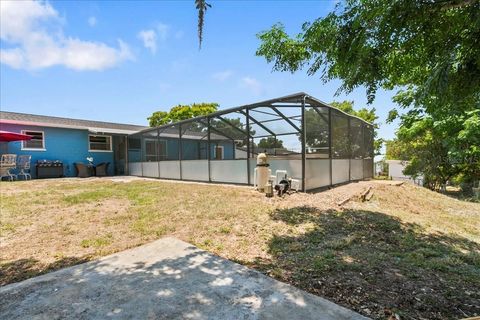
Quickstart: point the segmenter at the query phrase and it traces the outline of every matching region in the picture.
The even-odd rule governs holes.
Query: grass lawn
[[[1,182],[0,267],[0,284],[4,285],[67,266],[79,263],[145,243],[167,235],[176,237],[219,255],[256,269],[275,278],[331,300],[373,318],[381,319],[397,314],[403,319],[453,319],[480,314],[480,204],[461,201],[410,185],[394,186],[382,181],[355,183],[313,195],[297,194],[281,199],[268,199],[249,188],[146,180],[114,181],[107,179],[58,179],[21,182]],[[351,195],[357,194],[369,186],[373,186],[374,196],[369,202],[351,201],[339,208],[337,202]]]

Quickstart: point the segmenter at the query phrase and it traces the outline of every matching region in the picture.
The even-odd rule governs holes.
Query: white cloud
[[[244,87],[248,89],[256,95],[260,95],[262,93],[263,89],[263,87],[261,83],[256,79],[252,77],[246,76],[248,77],[243,77],[240,82],[242,87]]]
[[[118,48],[112,47],[100,42],[86,41],[63,35],[62,20],[56,10],[47,2],[25,1],[4,1],[0,7],[0,40],[13,47],[0,49],[0,61],[13,68],[34,70],[46,68],[58,65],[79,71],[86,70],[102,70],[113,67],[126,60],[133,59],[128,45],[119,39]]]
[[[154,55],[157,50],[157,40],[162,42],[166,41],[169,35],[170,31],[170,26],[162,23],[157,23],[155,29],[142,30],[137,34],[137,38],[139,38],[143,43],[144,47],[150,50]]]
[[[157,40],[157,35],[155,31],[153,30],[142,30],[138,33],[137,37],[142,41],[145,48],[150,49],[150,51],[154,54],[156,53],[157,47],[156,38]]]
[[[226,70],[224,71],[223,71],[215,73],[212,75],[213,79],[223,82],[224,81],[231,77],[233,74],[234,73],[230,70]]]
[[[6,50],[1,49],[0,52],[0,59],[1,63],[7,64],[13,68],[21,68],[21,67],[24,63],[25,58],[22,50],[18,48],[14,48],[12,49],[4,49]]]
[[[88,18],[88,22],[89,26],[93,27],[97,24],[97,20],[96,17],[92,16]]]

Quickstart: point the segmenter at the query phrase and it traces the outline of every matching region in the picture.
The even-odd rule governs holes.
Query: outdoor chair
[[[31,165],[31,155],[19,155],[17,159],[17,169],[21,170],[20,171],[17,175],[18,176],[24,176],[26,180],[31,179],[30,169]]]
[[[92,175],[91,172],[91,168],[90,168],[86,165],[82,163],[75,163],[75,166],[77,170],[77,177],[79,177],[84,178],[89,177]]]
[[[108,162],[103,162],[99,164],[95,167],[96,172],[96,176],[107,176],[108,168],[108,167],[110,163]]]
[[[1,180],[5,177],[6,177],[11,181],[12,181],[18,177],[14,174],[10,171],[16,168],[16,161],[17,155],[15,154],[3,154],[0,159],[0,180]]]

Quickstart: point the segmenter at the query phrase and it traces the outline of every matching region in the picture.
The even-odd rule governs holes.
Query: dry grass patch
[[[213,185],[178,183],[154,180],[136,180],[128,183],[114,182],[108,179],[58,179],[7,183],[1,183],[0,264],[0,284],[6,284],[136,246],[166,236],[173,236],[229,259],[257,269],[269,275],[377,319],[383,319],[394,314],[406,319],[445,319],[479,315],[480,281],[480,204],[461,201],[410,185],[393,186],[388,182],[368,182],[354,183],[316,194],[296,194],[282,198],[269,199],[249,188]],[[346,198],[359,194],[368,187],[373,187],[374,196],[369,202],[350,201],[340,208],[337,203]]]
[[[2,212],[1,231],[2,284],[18,281],[43,272],[52,270],[52,266],[65,266],[60,260],[79,261],[88,260],[145,243],[167,235],[176,237],[228,258],[239,258],[248,260],[266,254],[265,241],[275,232],[282,232],[282,223],[269,223],[269,206],[261,195],[247,188],[233,188],[210,185],[194,185],[155,181],[135,181],[128,183],[119,183],[108,180],[69,180],[59,182],[55,180],[45,181],[1,183],[2,198],[1,207]],[[251,242],[252,234],[263,240]],[[18,266],[19,261],[25,263],[25,267]]]

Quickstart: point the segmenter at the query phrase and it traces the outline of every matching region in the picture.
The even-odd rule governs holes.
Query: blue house
[[[79,162],[87,163],[86,157],[93,157],[93,163],[109,162],[108,175],[121,175],[126,173],[127,163],[127,136],[148,127],[144,126],[54,117],[12,112],[0,111],[0,130],[26,134],[32,136],[32,140],[15,142],[2,142],[0,148],[0,154],[9,153],[20,155],[31,155],[32,178],[36,178],[35,165],[38,160],[60,160],[63,164],[64,176],[76,176],[76,171],[74,163]]]

